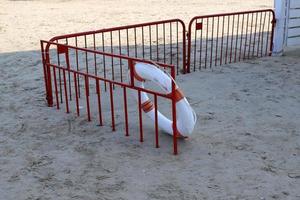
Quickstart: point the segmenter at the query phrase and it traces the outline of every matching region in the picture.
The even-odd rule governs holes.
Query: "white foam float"
[[[135,81],[134,80],[135,86],[145,89],[144,82],[150,81],[161,87],[163,91],[167,94],[171,94],[172,90],[172,81],[174,81],[170,75],[164,72],[160,69],[154,65],[150,64],[140,63],[134,63],[133,69]],[[195,125],[197,120],[196,114],[183,94],[175,82],[176,88],[175,93],[176,101],[177,129],[180,135],[186,137],[192,134]],[[153,103],[145,92],[141,92],[141,107],[148,117],[155,121],[155,111]],[[158,110],[158,126],[163,130],[169,134],[173,136],[173,129],[172,125],[173,121],[169,119],[160,112]],[[134,93],[135,98],[138,103],[138,97],[137,93]],[[130,70],[128,75],[128,79],[130,83]]]

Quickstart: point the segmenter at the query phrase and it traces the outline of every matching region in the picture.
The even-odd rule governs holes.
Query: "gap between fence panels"
[[[200,70],[253,58],[272,55],[273,39],[275,20],[273,10],[261,10],[201,16],[194,17],[189,23],[187,30],[182,20],[176,19],[125,26],[53,37],[50,41],[41,41],[41,46],[46,96],[49,107],[55,105],[57,109],[64,108],[67,113],[74,112],[78,116],[85,115],[88,121],[97,120],[100,126],[109,123],[114,132],[120,119],[124,124],[125,136],[133,135],[131,124],[138,124],[139,141],[143,142],[145,137],[144,126],[151,126],[145,118],[140,95],[145,92],[150,96],[155,108],[154,132],[155,137],[154,142],[156,148],[160,147],[157,113],[158,109],[175,122],[176,118],[175,86],[172,81],[172,92],[168,95],[153,87],[142,88],[135,86],[134,67],[135,63],[153,64],[171,76],[175,81],[175,76],[181,73],[188,73],[192,71]],[[178,154],[177,139],[177,130],[176,123],[173,123],[173,153]],[[138,97],[138,105],[130,99],[130,93],[135,93]]]

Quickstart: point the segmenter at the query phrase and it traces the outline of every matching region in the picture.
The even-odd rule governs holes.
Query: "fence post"
[[[175,91],[176,87],[175,80],[175,70],[174,65],[171,69],[171,74],[172,78],[173,78],[171,87],[172,89],[171,95],[172,105],[172,118],[173,124],[172,122],[173,134],[173,151],[174,155],[176,155],[178,154],[177,139],[177,123],[176,108]]]
[[[278,56],[282,55],[284,49],[285,43],[285,34],[286,10],[286,5],[288,0],[274,0],[275,10],[276,25],[275,27],[273,41],[273,50],[272,55]]]
[[[40,42],[41,46],[41,50],[42,60],[43,68],[44,78],[45,86],[46,98],[48,102],[48,89],[47,74],[46,65],[45,56],[44,45],[42,41]]]
[[[45,66],[47,78],[46,79],[47,83],[46,84],[47,88],[46,93],[47,91],[47,98],[46,96],[48,105],[50,107],[54,106],[53,105],[53,99],[52,90],[51,75],[50,64],[49,66],[50,62],[50,58],[49,51],[50,43],[47,43],[45,51]]]

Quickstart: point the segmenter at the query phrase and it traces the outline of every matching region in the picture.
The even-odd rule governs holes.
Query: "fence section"
[[[134,62],[153,64],[153,61],[146,60],[120,55],[102,52],[96,50],[83,48],[60,44],[55,42],[41,41],[42,55],[44,67],[45,85],[48,103],[49,106],[54,106],[58,109],[64,108],[67,113],[74,112],[78,116],[84,114],[89,122],[95,118],[101,127],[106,120],[110,121],[113,132],[116,127],[116,112],[124,112],[118,114],[124,116],[125,131],[125,135],[129,136],[130,132],[129,125],[131,119],[137,117],[134,113],[130,118],[128,105],[132,103],[128,101],[128,92],[135,93],[138,97],[137,113],[139,113],[138,118],[138,125],[140,141],[143,142],[143,119],[142,115],[143,109],[143,102],[141,102],[141,93],[147,93],[154,101],[154,107],[156,115],[158,110],[158,97],[171,102],[170,111],[172,120],[176,122],[176,108],[175,83],[172,84],[172,93],[168,94],[164,94],[158,91],[150,89],[146,89],[139,87],[134,84]],[[95,63],[98,59],[105,57],[104,60],[119,61],[123,63],[126,69],[124,72],[128,76],[126,81],[113,79],[112,65],[108,65],[104,66],[104,62]],[[155,62],[155,65],[170,73],[175,80],[175,67],[171,65]],[[177,130],[176,123],[173,123],[173,132],[174,154],[177,154]],[[155,146],[159,148],[159,141],[158,122],[156,117],[154,124],[155,130]],[[97,74],[94,70],[95,65],[98,68],[99,72],[105,70],[104,68],[110,68],[106,77],[102,77],[101,73]],[[89,66],[93,66],[90,70]],[[106,118],[110,115],[110,119]],[[109,91],[105,93],[105,90]]]
[[[188,72],[204,68],[210,68],[213,66],[236,62],[246,59],[271,55],[273,43],[272,44],[275,19],[273,10],[263,10],[229,13],[194,17],[190,22],[188,28],[188,43],[187,64]]]
[[[176,66],[176,71],[177,75],[181,71],[185,71],[185,62],[186,48],[185,31],[186,33],[184,22],[178,19],[173,19],[169,20],[159,21],[154,22],[131,25],[91,31],[59,36],[52,38],[51,41],[55,41],[62,44],[72,45],[72,46],[91,49],[114,54],[125,55],[130,57],[147,59]],[[106,60],[99,60],[107,65]],[[123,65],[122,63],[116,62],[115,64]]]

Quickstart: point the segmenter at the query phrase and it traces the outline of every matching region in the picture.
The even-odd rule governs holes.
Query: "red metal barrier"
[[[273,47],[273,34],[275,22],[274,10],[266,9],[268,10],[260,10],[241,12],[219,14],[194,17],[190,22],[188,28],[188,42],[187,65],[187,71],[190,72],[192,67],[193,72],[194,70],[204,68],[210,68],[214,66],[241,61],[241,60],[270,55]]]
[[[159,140],[157,116],[158,97],[171,100],[172,106],[171,110],[173,122],[176,122],[175,83],[172,84],[172,95],[163,94],[153,90],[140,88],[134,85],[134,77],[132,68],[134,62],[154,63],[170,73],[175,81],[175,74],[190,72],[192,67],[193,71],[204,68],[230,63],[261,56],[271,55],[275,18],[273,10],[258,10],[252,11],[200,16],[195,17],[190,21],[187,34],[185,26],[182,20],[176,19],[132,25],[59,36],[53,38],[49,41],[41,41],[41,46],[45,86],[47,102],[49,106],[56,105],[57,110],[64,104],[67,113],[75,111],[77,116],[81,115],[80,105],[84,103],[88,121],[92,120],[96,114],[100,126],[104,125],[105,108],[109,108],[112,130],[115,131],[115,108],[114,99],[117,93],[115,89],[121,88],[120,92],[123,97],[123,106],[125,127],[125,135],[129,136],[129,124],[127,90],[134,90],[138,95],[138,107],[139,141],[144,141],[141,99],[141,92],[145,92],[153,96],[155,112],[155,146],[159,148]],[[173,146],[174,154],[177,154],[177,130],[176,123],[173,123],[174,134],[173,139]],[[131,83],[127,83],[126,75],[130,77]],[[109,105],[103,106],[108,98]],[[104,99],[106,91],[110,94]],[[188,50],[186,50],[186,38]],[[115,99],[120,101],[120,97]]]
[[[55,105],[58,110],[63,103],[67,113],[75,111],[78,116],[80,116],[80,104],[84,104],[86,108],[87,121],[91,121],[96,114],[99,119],[99,125],[103,126],[102,101],[105,99],[101,90],[105,90],[107,84],[109,88],[109,98],[112,131],[115,131],[115,110],[114,97],[120,97],[113,94],[118,92],[112,88],[122,88],[123,97],[125,126],[125,135],[129,137],[129,130],[128,125],[129,121],[127,99],[127,91],[132,90],[138,92],[139,96],[139,101],[138,106],[140,113],[139,117],[140,141],[143,142],[143,124],[142,119],[140,93],[144,92],[153,96],[156,115],[158,108],[157,97],[171,100],[172,108],[170,108],[172,113],[172,120],[176,122],[176,112],[175,83],[172,84],[172,94],[164,94],[154,90],[137,87],[134,83],[133,63],[136,62],[152,64],[152,61],[109,53],[101,52],[96,50],[71,46],[47,41],[41,41],[42,55],[44,67],[45,83],[49,106]],[[107,74],[112,76],[104,78],[100,75],[95,74],[95,71],[91,71],[85,67],[93,62],[95,65],[95,60],[90,58],[100,59],[104,57],[106,61],[109,59],[111,63],[115,60],[121,60],[126,69],[131,69],[129,74],[130,82],[112,79],[113,73],[106,68]],[[175,79],[175,66],[161,63],[155,62],[156,65],[161,67],[165,70],[170,72],[171,76]],[[178,154],[177,145],[177,130],[176,123],[173,123],[174,136],[173,137],[174,146],[173,148],[174,154]],[[159,148],[158,119],[156,118],[154,123],[155,125],[155,146]],[[95,69],[100,71],[104,69],[104,64],[99,62]],[[82,61],[78,60],[76,55],[83,55]],[[79,95],[81,89],[84,91],[84,98],[83,94]],[[91,103],[93,99],[96,99],[96,104]],[[55,97],[55,103],[51,98]],[[91,108],[97,106],[96,110]],[[44,51],[45,46],[48,51]],[[117,98],[119,102],[121,98]],[[97,111],[97,114],[92,111]],[[75,102],[73,101],[75,95]]]

